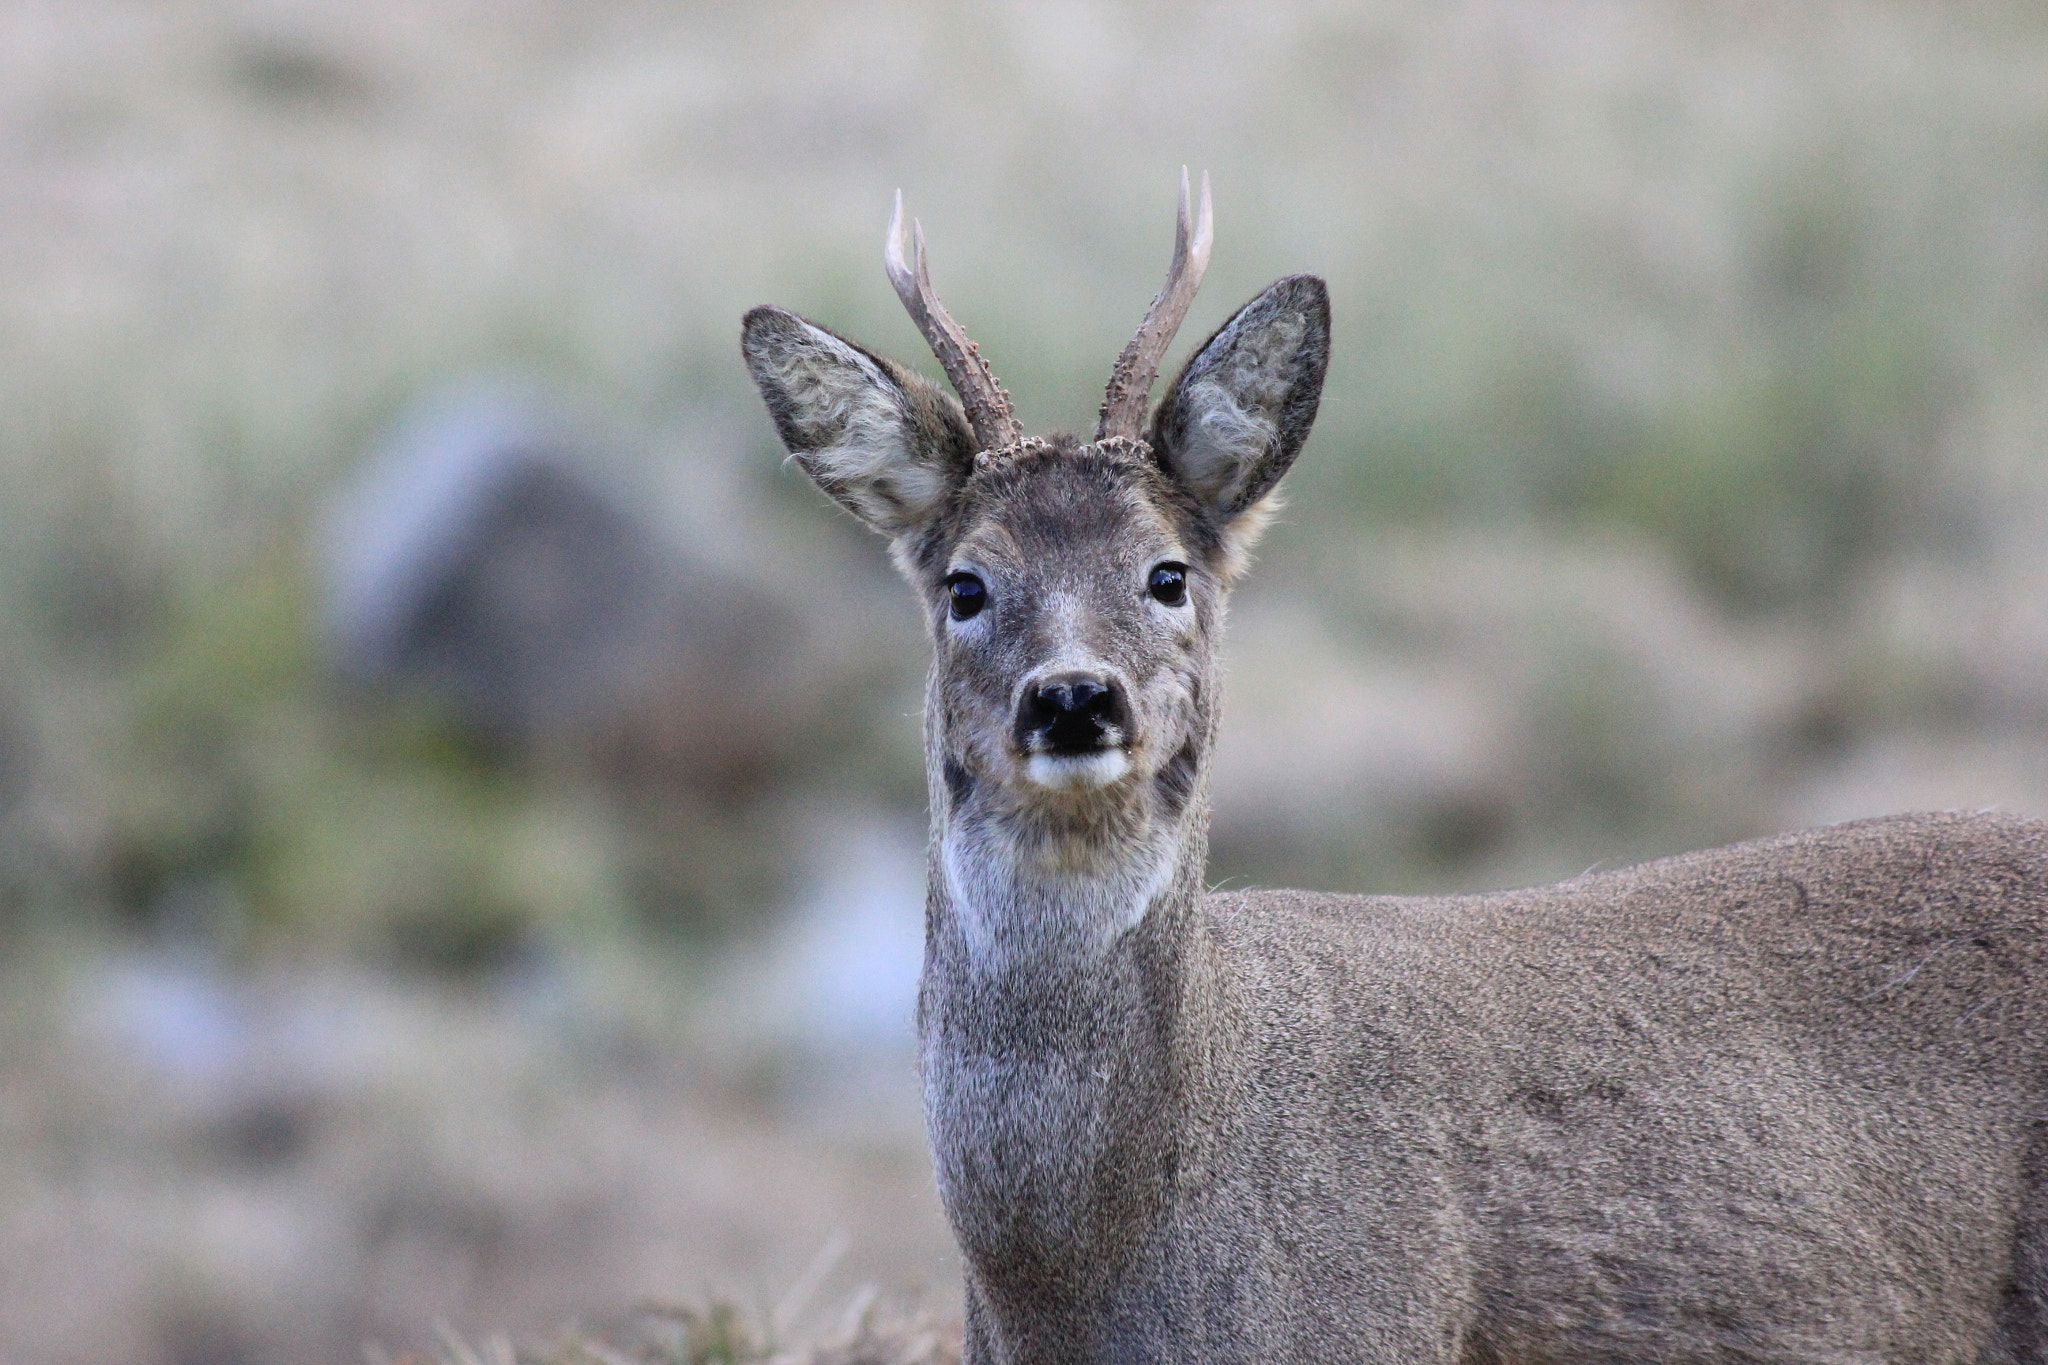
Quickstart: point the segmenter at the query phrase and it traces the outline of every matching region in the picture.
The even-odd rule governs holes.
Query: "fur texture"
[[[905,372],[787,314],[749,314],[747,359],[791,450],[828,492],[885,532],[924,605],[934,647],[925,721],[933,819],[920,1028],[923,1081],[939,1186],[964,1256],[968,1362],[1599,1362],[2048,1362],[2048,826],[1990,814],[1913,816],[1845,825],[1492,896],[1403,899],[1203,890],[1220,637],[1227,591],[1276,484],[1307,438],[1327,358],[1328,308],[1320,281],[1295,276],[1266,290],[1201,347],[1159,405],[1149,442],[1046,440],[964,457],[945,405],[914,396]],[[1105,780],[1053,785],[1034,777],[1019,708],[1045,678],[1086,676],[1118,696],[1120,723],[1082,756]],[[962,620],[949,612],[946,581],[964,572],[986,586],[985,606]],[[1186,600],[1147,590],[1159,565],[1186,566]]]

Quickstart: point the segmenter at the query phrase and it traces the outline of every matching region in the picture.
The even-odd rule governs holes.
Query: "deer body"
[[[1170,282],[1118,366],[1096,440],[1022,438],[1003,396],[891,228],[891,273],[964,399],[780,309],[750,312],[742,347],[786,445],[821,487],[884,534],[925,605],[935,647],[925,722],[933,817],[920,1033],[928,1121],[941,1193],[964,1256],[970,1362],[1353,1360],[1481,1365],[1553,1361],[2045,1361],[2048,1345],[2048,827],[2015,818],[1951,815],[1860,822],[1492,896],[1418,899],[1203,890],[1219,637],[1227,589],[1312,421],[1327,352],[1328,306],[1319,280],[1284,279],[1237,313],[1189,362],[1145,427],[1146,391],[1207,254],[1207,184],[1199,229],[1186,209]]]
[[[2044,1241],[2042,868],[2048,842],[2030,822],[1955,816],[1871,821],[1493,896],[1417,900],[1252,892],[1165,901],[1092,970],[1010,983],[1018,998],[933,985],[926,995],[927,1066],[941,1179],[969,1264],[970,1323],[992,1359],[1965,1361],[2038,1359]]]

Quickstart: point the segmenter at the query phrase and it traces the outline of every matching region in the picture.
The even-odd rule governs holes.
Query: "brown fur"
[[[825,489],[883,531],[925,603],[935,651],[926,711],[934,831],[919,1029],[938,1183],[966,1261],[968,1361],[1783,1362],[2042,1362],[2048,1278],[2048,826],[1992,814],[1912,816],[1850,824],[1492,896],[1406,899],[1263,892],[1204,895],[1208,792],[1224,600],[1273,488],[1307,436],[1327,354],[1327,306],[1319,282],[1299,276],[1276,285],[1218,330],[1169,389],[1146,442],[1039,442],[962,461],[951,421],[903,401],[900,369],[860,371],[881,395],[835,397],[905,415],[881,444],[949,480],[919,516],[865,493],[878,464],[790,446]],[[1034,780],[1011,723],[1037,679],[1079,667],[1128,700],[1129,729],[1103,741],[1115,779],[1065,787]],[[832,426],[802,395],[847,384],[847,364],[775,309],[748,315],[747,359],[786,438]],[[970,620],[949,617],[946,577],[965,571],[986,582],[987,606]],[[1185,606],[1147,596],[1147,572],[1162,562],[1189,565]]]

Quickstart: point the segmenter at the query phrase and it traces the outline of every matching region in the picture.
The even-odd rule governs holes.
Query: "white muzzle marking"
[[[1053,790],[1077,790],[1106,787],[1120,779],[1130,770],[1130,759],[1123,749],[1105,749],[1081,755],[1062,755],[1035,753],[1029,756],[1025,766],[1026,776],[1037,785]]]

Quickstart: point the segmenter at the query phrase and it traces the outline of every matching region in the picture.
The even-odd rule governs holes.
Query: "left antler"
[[[941,364],[962,401],[965,413],[983,449],[997,449],[1017,443],[1023,435],[1010,398],[995,378],[983,357],[938,300],[929,279],[921,223],[906,234],[899,189],[885,246],[885,265],[892,285]],[[911,246],[911,259],[906,259],[906,243]]]
[[[1185,166],[1181,171],[1175,248],[1167,279],[1136,332],[1115,363],[1100,414],[1096,440],[1112,437],[1140,437],[1148,409],[1150,391],[1165,353],[1189,309],[1207,266],[1213,234],[1209,176],[1202,176],[1199,223],[1192,221],[1188,177]]]

